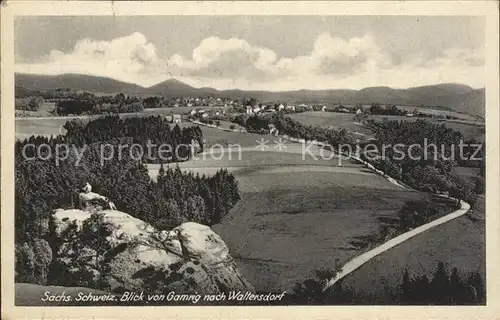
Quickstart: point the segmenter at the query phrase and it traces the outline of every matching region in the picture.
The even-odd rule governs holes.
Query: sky
[[[276,91],[304,89],[357,89],[373,86],[385,86],[401,88],[442,83],[463,83],[476,88],[485,87],[484,66],[485,21],[483,17],[455,16],[122,16],[118,17],[106,16],[24,16],[15,19],[15,63],[17,72],[49,75],[73,73],[103,76],[147,87],[173,77],[196,87],[211,87],[219,89],[270,90]]]

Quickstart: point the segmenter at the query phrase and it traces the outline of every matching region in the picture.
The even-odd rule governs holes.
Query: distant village
[[[141,112],[145,109],[155,109],[161,114],[168,114],[167,119],[173,123],[179,123],[188,119],[202,119],[225,120],[229,114],[264,115],[277,112],[288,113],[298,113],[311,111],[334,112],[352,114],[358,119],[371,115],[385,115],[414,117],[445,117],[440,115],[420,111],[416,108],[391,105],[381,105],[377,103],[349,105],[344,105],[340,102],[317,103],[291,102],[280,101],[262,102],[252,98],[233,99],[213,96],[203,96],[193,97],[179,96],[175,97],[127,95],[122,93],[114,95],[99,95],[90,92],[56,88],[56,89],[33,92],[23,96],[16,96],[16,110],[23,110],[25,113],[18,115],[35,115],[40,108],[48,103],[55,106],[52,115],[85,115],[108,114]],[[164,113],[161,109],[168,109]]]

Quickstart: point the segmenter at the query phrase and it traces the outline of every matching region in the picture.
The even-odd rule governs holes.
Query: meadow
[[[370,236],[379,229],[379,217],[394,217],[406,201],[420,199],[426,195],[398,187],[360,165],[344,159],[339,167],[338,159],[324,160],[303,159],[298,151],[300,144],[289,143],[286,151],[259,151],[244,149],[241,160],[228,154],[219,160],[192,160],[179,164],[180,169],[209,174],[221,167],[229,168],[237,179],[242,198],[222,222],[212,227],[225,241],[241,272],[259,291],[269,291],[292,290],[294,284],[313,277],[316,269],[333,268],[338,264],[342,264],[364,251],[367,247],[359,247],[360,240]],[[157,175],[158,165],[148,166],[151,176]]]
[[[309,111],[311,112],[298,113],[286,115],[296,121],[298,121],[306,125],[314,126],[318,126],[324,128],[330,128],[337,129],[344,128],[350,130],[355,133],[357,132],[362,135],[371,136],[372,132],[367,128],[358,122],[354,121],[354,114],[339,113],[333,112]]]

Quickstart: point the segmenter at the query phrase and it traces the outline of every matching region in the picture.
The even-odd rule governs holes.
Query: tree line
[[[403,181],[412,187],[419,190],[437,192],[448,192],[450,196],[466,201],[473,205],[477,196],[475,190],[455,172],[454,167],[458,164],[480,167],[480,175],[484,173],[485,150],[483,145],[473,160],[472,155],[476,148],[468,146],[464,148],[459,146],[468,143],[460,132],[447,127],[443,124],[434,124],[428,121],[420,119],[414,122],[408,121],[377,121],[369,120],[368,125],[375,135],[376,141],[372,142],[376,144],[381,151],[384,146],[400,145],[399,151],[406,156],[400,157],[394,148],[387,148],[383,159],[370,160],[367,156],[363,157],[371,162],[377,167],[386,172],[393,177]],[[411,157],[409,157],[411,148]]]
[[[38,111],[44,103],[45,101],[43,97],[36,96],[34,97],[24,97],[20,98],[16,97],[15,100],[15,110]]]
[[[407,268],[403,271],[400,282],[393,288],[381,288],[381,292],[374,297],[366,295],[361,291],[345,285],[342,280],[327,290],[323,290],[326,282],[337,274],[338,270],[316,270],[316,279],[308,279],[295,285],[293,292],[289,294],[283,304],[302,305],[371,305],[375,299],[377,304],[390,305],[484,305],[486,301],[486,288],[480,272],[460,272],[457,268],[447,269],[442,261],[439,261],[432,275],[417,275],[412,277]]]
[[[114,96],[98,96],[88,92],[82,92],[80,93],[75,93],[68,97],[56,100],[56,107],[55,111],[57,115],[65,116],[70,114],[77,115],[87,115],[113,113],[129,113],[142,111],[144,108],[143,100],[135,96],[127,96],[122,93],[120,93]]]

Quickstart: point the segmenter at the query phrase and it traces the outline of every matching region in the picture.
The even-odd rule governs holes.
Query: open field
[[[275,138],[271,136],[265,136],[256,134],[252,134],[243,132],[238,132],[226,131],[215,128],[204,126],[200,126],[203,133],[203,137],[206,142],[206,146],[210,147],[215,144],[219,144],[224,145],[228,144],[232,145],[237,144],[243,147],[253,147],[257,146],[257,140],[264,138],[272,142],[268,143],[273,146]],[[183,123],[182,126],[190,126],[196,124],[188,123]]]
[[[45,101],[42,105],[39,110],[36,111],[18,110],[16,108],[15,113],[16,117],[47,117],[52,116],[52,112],[54,111],[55,107],[55,103],[53,102]]]
[[[331,128],[338,129],[343,128],[348,129],[355,133],[356,132],[364,135],[371,136],[372,132],[367,128],[353,120],[355,114],[350,114],[331,112],[312,111],[308,112],[292,114],[286,115],[296,121],[298,121],[306,125],[317,126],[325,128]]]
[[[348,276],[343,281],[344,285],[349,287],[362,294],[367,299],[366,303],[387,303],[390,299],[390,292],[394,291],[401,282],[403,273],[406,267],[411,275],[426,275],[431,276],[435,269],[438,261],[443,261],[449,269],[456,267],[465,273],[479,271],[485,283],[485,197],[480,197],[473,212],[425,232],[375,258]],[[381,283],[385,287],[386,291],[380,291]]]
[[[336,263],[342,264],[365,250],[358,246],[359,240],[371,235],[378,230],[380,216],[394,216],[406,200],[422,198],[420,193],[400,188],[361,166],[344,160],[342,166],[337,165],[339,159],[325,160],[302,159],[301,154],[295,152],[301,145],[291,143],[285,152],[245,150],[240,161],[227,155],[222,160],[193,160],[179,164],[182,169],[203,173],[212,173],[221,167],[229,168],[237,178],[242,198],[223,221],[212,227],[226,242],[242,274],[260,291],[291,290],[295,283],[313,277],[316,269],[334,267]],[[153,177],[157,172],[157,165],[149,166]]]
[[[455,117],[459,119],[471,121],[476,121],[478,118],[472,115],[464,113],[457,112],[452,110],[448,110],[444,108],[420,107],[416,106],[402,105],[396,105],[397,109],[405,110],[411,112],[415,110],[422,113],[434,115],[451,116]],[[372,105],[366,104],[362,106],[363,110],[369,110]],[[351,108],[357,105],[347,104],[346,103],[345,107],[349,107]]]
[[[27,138],[32,135],[52,135],[65,134],[66,130],[62,126],[68,121],[73,118],[69,118],[58,117],[56,118],[45,118],[41,119],[25,118],[15,118],[15,130],[16,138],[22,139]]]
[[[427,108],[408,106],[403,106],[397,105],[398,108],[404,110],[410,111],[417,110],[418,112],[435,115],[450,116],[456,117],[460,119],[466,120],[470,120],[472,121],[477,120],[477,118],[471,115],[463,113],[456,112],[451,110],[440,109],[434,108]]]
[[[419,193],[403,190],[395,190],[395,186],[389,184],[382,186],[385,181],[375,181],[383,178],[349,172],[328,174],[324,172],[309,171],[305,172],[272,173],[257,170],[249,174],[234,172],[241,186],[242,199],[232,210],[229,216],[213,228],[226,242],[242,273],[259,291],[268,291],[291,290],[295,283],[313,277],[315,269],[332,268],[337,264],[343,264],[365,250],[357,245],[359,240],[371,235],[378,230],[378,216],[394,216],[406,200],[421,198]]]

